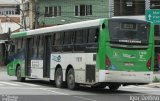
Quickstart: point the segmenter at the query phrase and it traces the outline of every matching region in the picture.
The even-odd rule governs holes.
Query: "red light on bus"
[[[147,63],[147,66],[150,71],[151,69],[151,59],[150,57]]]
[[[109,68],[111,64],[110,60],[107,55],[105,60],[105,63],[106,63],[106,67],[108,67]],[[106,69],[107,69],[107,68]]]

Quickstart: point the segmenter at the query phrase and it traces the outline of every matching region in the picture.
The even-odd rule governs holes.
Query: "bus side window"
[[[83,51],[84,50],[83,37],[83,30],[78,30],[75,32],[75,36],[74,47],[74,51]]]
[[[44,46],[44,40],[43,42],[44,38],[43,36],[40,36],[39,40],[39,44],[38,47],[39,45],[38,50],[38,57],[39,59],[43,59]]]
[[[32,39],[34,39],[33,44],[33,49],[32,58],[36,58],[37,56],[37,44],[38,38],[36,36]]]
[[[74,33],[73,31],[68,31],[64,33],[64,38],[63,51],[64,52],[72,51],[73,46],[72,43],[73,32]]]
[[[98,42],[99,34],[99,30],[97,29],[91,28],[93,29],[89,29],[88,38],[88,43],[97,43]]]
[[[87,44],[86,51],[89,52],[97,52],[98,45],[99,31],[98,29],[94,28],[90,28],[88,32],[87,40]]]
[[[99,39],[99,29],[97,27],[95,35],[95,43],[97,43]]]
[[[55,33],[53,36],[53,46],[52,51],[55,52],[61,52],[62,51],[62,47],[63,41],[64,33]]]

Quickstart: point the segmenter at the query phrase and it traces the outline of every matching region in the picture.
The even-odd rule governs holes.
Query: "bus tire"
[[[108,86],[111,91],[115,91],[118,90],[119,86],[120,88],[120,84],[112,84]]]
[[[25,77],[21,77],[21,67],[19,65],[16,70],[17,81],[22,82],[26,81],[25,80]]]
[[[63,69],[59,68],[56,70],[55,77],[55,83],[57,88],[62,88],[63,86],[63,75],[62,70]]]
[[[69,89],[74,90],[78,88],[78,84],[76,83],[75,82],[75,77],[74,70],[72,68],[68,70],[70,71],[67,72],[67,85]]]

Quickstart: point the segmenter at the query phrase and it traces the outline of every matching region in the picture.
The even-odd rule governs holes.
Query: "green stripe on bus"
[[[24,36],[28,35],[27,34],[27,32],[18,32],[16,33],[12,33],[10,37],[11,38],[16,38]]]

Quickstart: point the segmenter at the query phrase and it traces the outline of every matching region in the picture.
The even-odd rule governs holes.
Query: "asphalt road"
[[[160,89],[158,88],[154,88],[139,86],[133,86],[119,87],[121,88],[117,91],[109,91],[108,88],[104,89],[93,89],[86,87],[81,87],[77,90],[75,91],[69,90],[66,88],[60,89],[55,87],[55,85],[48,82],[49,81],[35,80],[28,80],[25,82],[18,82],[16,81],[16,77],[11,77],[7,75],[5,69],[4,70],[0,70],[0,101],[160,101]]]

